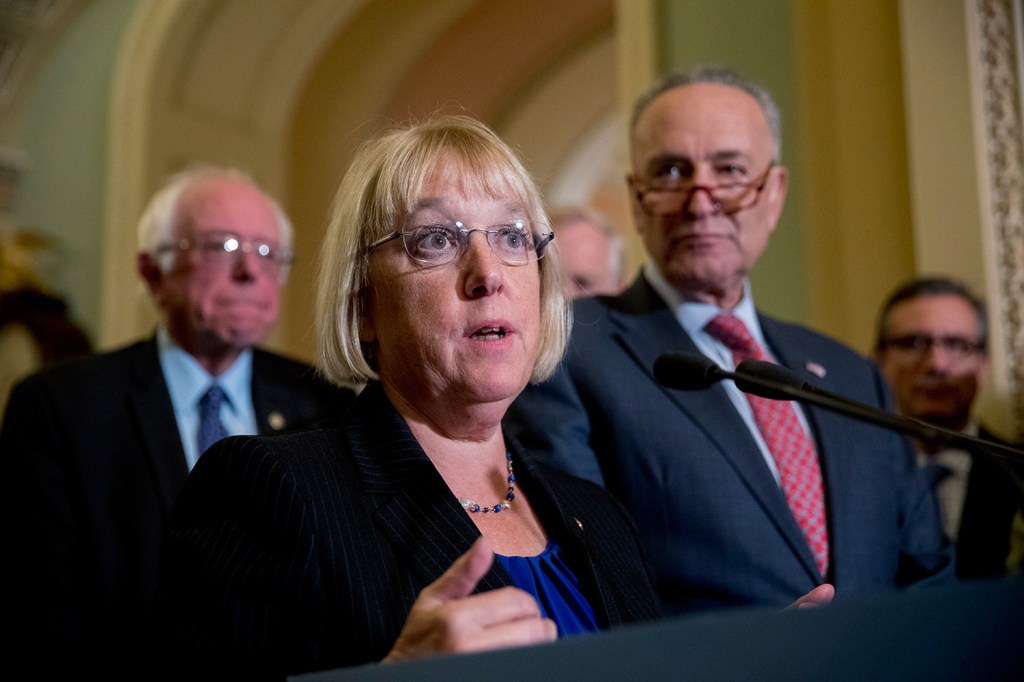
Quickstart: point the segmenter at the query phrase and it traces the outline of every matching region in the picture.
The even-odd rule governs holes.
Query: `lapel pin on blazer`
[[[279,431],[285,427],[286,421],[285,417],[279,412],[273,411],[269,413],[267,418],[268,426],[275,431]]]
[[[820,378],[824,378],[827,372],[824,366],[820,364],[813,361],[809,361],[805,364],[805,368],[810,372]]]

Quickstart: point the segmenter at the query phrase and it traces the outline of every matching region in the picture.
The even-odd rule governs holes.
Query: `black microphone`
[[[730,374],[724,370],[704,355],[684,353],[666,353],[659,356],[654,363],[653,370],[655,378],[659,384],[671,388],[682,390],[698,390],[706,388],[723,379],[729,378]]]
[[[811,390],[810,385],[802,379],[799,375],[785,367],[774,363],[752,360],[747,360],[739,363],[736,368],[734,382],[741,391],[766,398],[778,400],[790,400],[790,396],[778,390],[776,386],[789,386],[805,390]],[[765,380],[764,382],[748,379],[748,375]]]

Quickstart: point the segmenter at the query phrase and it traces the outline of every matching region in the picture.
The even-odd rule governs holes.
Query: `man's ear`
[[[162,283],[164,278],[164,274],[152,254],[144,252],[138,252],[136,258],[136,265],[138,274],[142,278],[151,294],[156,294],[162,287]]]
[[[762,200],[770,207],[770,218],[773,232],[777,225],[783,209],[788,190],[788,181],[789,175],[787,166],[777,165],[770,169],[771,176],[764,190],[766,195]]]
[[[633,216],[633,220],[634,226],[638,233],[642,234],[644,222],[643,218],[642,197],[642,192],[640,188],[640,181],[634,173],[630,172],[625,177],[627,186],[631,212]]]

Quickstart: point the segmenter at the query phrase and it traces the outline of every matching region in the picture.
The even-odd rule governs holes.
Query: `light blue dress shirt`
[[[731,314],[742,321],[754,339],[775,362],[761,329],[752,296],[749,281],[745,280],[743,296],[739,304],[732,310],[723,310],[712,304],[684,300],[680,293],[665,280],[656,266],[649,261],[644,264],[643,275],[675,315],[681,325],[703,354],[727,371],[735,370],[731,350],[723,343],[706,332],[703,327],[717,314]],[[745,393],[739,390],[732,381],[726,380],[721,383],[758,446],[767,465],[777,483],[782,485],[777,465],[756,423],[752,409]],[[794,402],[799,420],[805,431],[809,433],[806,417],[798,404]]]
[[[199,425],[199,401],[215,380],[221,386],[227,397],[220,411],[220,417],[228,435],[252,435],[257,433],[256,415],[252,401],[252,349],[245,350],[227,371],[217,377],[212,376],[161,327],[156,332],[159,362],[169,391],[189,471],[193,468],[200,455],[196,438]]]

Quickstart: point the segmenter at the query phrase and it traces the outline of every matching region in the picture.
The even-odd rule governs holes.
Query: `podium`
[[[669,618],[657,623],[630,626],[593,635],[567,638],[555,643],[475,654],[440,656],[421,661],[384,665],[368,665],[289,677],[295,682],[347,682],[351,680],[441,680],[445,682],[491,680],[635,680],[639,679],[734,680],[902,680],[1024,680],[1024,578],[1015,577],[865,597],[838,599],[828,607],[802,610],[738,609]]]

